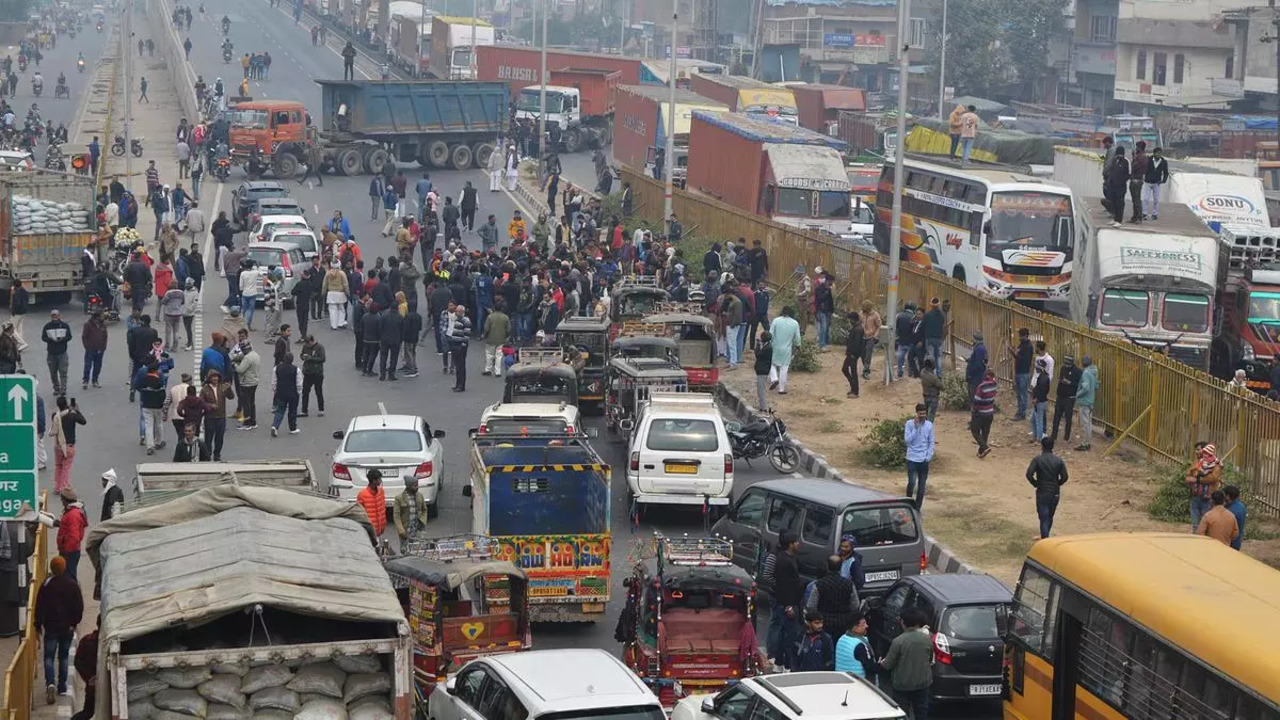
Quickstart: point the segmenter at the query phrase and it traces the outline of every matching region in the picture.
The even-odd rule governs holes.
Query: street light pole
[[[126,150],[129,146],[131,139],[131,130],[133,114],[133,104],[130,99],[133,88],[133,0],[126,0],[124,19],[124,24],[121,34],[121,51],[125,58],[125,82],[124,95],[125,113],[124,134]],[[126,165],[125,172],[126,178],[132,178],[132,152],[126,152],[124,156]]]
[[[664,143],[664,219],[667,223],[667,236],[670,237],[670,219],[673,213],[673,186],[674,140],[676,107],[678,0],[672,0],[672,15],[670,49],[668,117]]]
[[[948,0],[943,0],[942,13],[941,45],[939,69],[939,101],[938,112],[939,120],[945,120],[947,116],[945,108],[946,68],[946,62],[947,40]]]
[[[541,0],[542,9],[540,67],[539,84],[539,154],[538,163],[540,180],[545,175],[546,163],[546,103],[548,26],[549,0]]]
[[[898,82],[897,133],[894,163],[894,179],[890,236],[888,241],[889,265],[886,308],[884,315],[888,330],[886,359],[891,357],[896,343],[895,334],[895,319],[897,312],[900,268],[902,215],[906,122],[908,95],[909,51],[908,33],[910,18],[910,0],[902,0],[899,4],[898,29],[899,50],[898,67]],[[885,384],[891,384],[893,363],[885,359]]]

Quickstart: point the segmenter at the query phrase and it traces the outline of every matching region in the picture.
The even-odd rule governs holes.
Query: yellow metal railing
[[[26,608],[26,624],[17,650],[5,672],[4,685],[4,705],[0,706],[0,720],[28,720],[31,716],[31,709],[36,673],[40,663],[39,638],[35,625],[36,599],[40,588],[46,578],[48,565],[47,528],[39,524],[34,541],[34,551],[31,557],[33,569]],[[41,493],[40,510],[47,510],[47,493]]]
[[[112,71],[108,84],[108,91],[104,124],[101,137],[99,159],[96,169],[94,188],[95,197],[102,184],[107,158],[111,156],[109,149],[113,141],[112,128],[112,118],[117,90],[117,80],[122,70],[122,62],[112,62]],[[115,31],[116,36],[117,58],[123,53],[128,51],[123,38],[122,25],[117,25]]]
[[[1014,344],[1016,329],[1027,327],[1033,339],[1043,339],[1055,358],[1071,352],[1078,360],[1087,354],[1098,368],[1100,384],[1093,420],[1118,435],[1122,432],[1145,451],[1147,460],[1174,465],[1189,461],[1195,441],[1214,442],[1247,479],[1246,493],[1261,512],[1280,518],[1280,404],[1249,394],[1230,393],[1222,381],[1124,341],[1120,341],[1066,320],[985,295],[929,270],[904,263],[900,275],[900,299],[921,304],[934,296],[951,302],[951,343],[969,344],[973,331],[982,331],[998,377],[1012,382],[1012,356],[1007,348]],[[769,281],[777,287],[793,283],[796,265],[821,266],[835,275],[843,304],[851,309],[868,299],[882,309],[887,292],[888,258],[876,252],[841,246],[812,232],[785,226],[702,195],[676,190],[672,208],[686,228],[696,227],[699,235],[723,239],[761,240],[769,254]],[[659,221],[664,202],[662,184],[624,167],[621,176],[631,184],[636,217]]]

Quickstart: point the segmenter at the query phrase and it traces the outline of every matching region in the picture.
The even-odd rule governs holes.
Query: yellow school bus
[[[1036,542],[1024,563],[1007,629],[1004,674],[1004,720],[1280,720],[1280,652],[1276,641],[1280,626],[1280,572],[1207,537],[1188,534],[1116,533],[1059,537]]]

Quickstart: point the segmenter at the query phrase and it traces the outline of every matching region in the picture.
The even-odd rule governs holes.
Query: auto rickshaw
[[[610,305],[610,316],[613,326],[610,330],[610,340],[615,339],[620,334],[622,324],[628,321],[635,321],[656,312],[659,304],[668,301],[670,296],[667,291],[658,286],[656,278],[644,276],[627,277],[613,290]]]
[[[607,364],[608,338],[612,322],[607,318],[580,316],[571,316],[563,319],[557,327],[555,336],[565,353],[577,352],[582,359],[582,368],[578,372],[578,396],[580,405],[587,404],[602,412],[605,399],[605,377]]]
[[[641,402],[649,398],[650,391],[687,392],[689,388],[688,375],[676,362],[666,358],[638,357],[616,357],[610,360],[606,378],[605,422],[608,430],[630,432],[634,423],[636,411]]]
[[[681,366],[687,371],[692,391],[713,391],[718,382],[719,371],[716,365],[715,325],[709,316],[684,312],[674,313],[663,313],[646,316],[642,321],[645,326],[663,328],[658,334],[674,339],[678,345]]]
[[[610,349],[610,359],[617,358],[649,357],[669,360],[678,364],[679,360],[678,344],[670,338],[647,335],[636,335],[619,337],[611,342]]]
[[[495,539],[477,535],[462,534],[441,538],[409,538],[402,549],[402,555],[388,560],[384,565],[406,612],[414,643],[414,676],[419,698],[425,701],[435,687],[468,661],[480,657],[528,650],[532,645],[528,606],[528,581],[525,572],[507,561],[493,559],[499,546]]]
[[[517,358],[517,362],[506,370],[503,402],[564,402],[578,406],[578,374],[573,366],[564,362],[563,351],[557,348],[520,348]]]
[[[709,537],[659,538],[655,538],[653,556],[636,563],[632,576],[624,580],[628,597],[615,634],[624,640],[622,659],[641,677],[668,710],[686,695],[718,692],[729,685],[762,672],[766,664],[755,634],[756,585],[750,574],[732,563],[732,542],[721,538]]]

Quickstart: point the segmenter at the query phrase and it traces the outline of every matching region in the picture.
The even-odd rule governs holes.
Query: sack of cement
[[[266,688],[284,686],[293,679],[293,671],[283,665],[277,663],[273,663],[250,669],[242,679],[240,691],[248,696]]]
[[[168,684],[159,679],[155,673],[143,671],[128,672],[127,679],[127,699],[130,703],[148,698],[160,691],[169,689]]]
[[[234,674],[226,674],[216,674],[210,679],[200,684],[197,689],[202,696],[212,703],[217,703],[231,705],[237,708],[246,708],[246,697],[244,693],[240,692],[241,678]]]
[[[248,701],[249,705],[255,712],[264,709],[275,709],[296,712],[301,706],[299,694],[284,687],[277,686],[265,688],[251,695]]]
[[[215,703],[210,703],[208,707],[208,712],[206,720],[249,720],[253,717],[253,713],[249,709],[225,704]]]
[[[343,701],[349,704],[366,696],[389,693],[392,685],[390,675],[383,672],[376,673],[357,673],[348,675],[344,688]]]
[[[138,700],[130,700],[127,705],[130,720],[150,720],[157,711],[149,696]]]
[[[347,674],[342,669],[332,662],[323,662],[314,664],[305,665],[297,670],[294,678],[285,687],[300,693],[313,693],[335,698],[342,698]]]
[[[294,720],[348,720],[348,711],[342,702],[333,698],[326,698],[318,700],[314,700],[303,705],[299,712],[294,716]]]
[[[168,668],[160,670],[157,674],[158,678],[172,688],[183,689],[191,689],[195,688],[212,677],[212,673],[206,665],[192,668]]]
[[[166,689],[158,692],[153,696],[152,701],[159,710],[168,710],[190,716],[204,718],[207,714],[208,702],[193,689]]]
[[[395,720],[390,704],[385,697],[377,696],[368,696],[352,704],[348,709],[348,720]]]
[[[339,668],[348,673],[375,673],[383,670],[379,655],[341,655],[335,659],[335,663]]]

